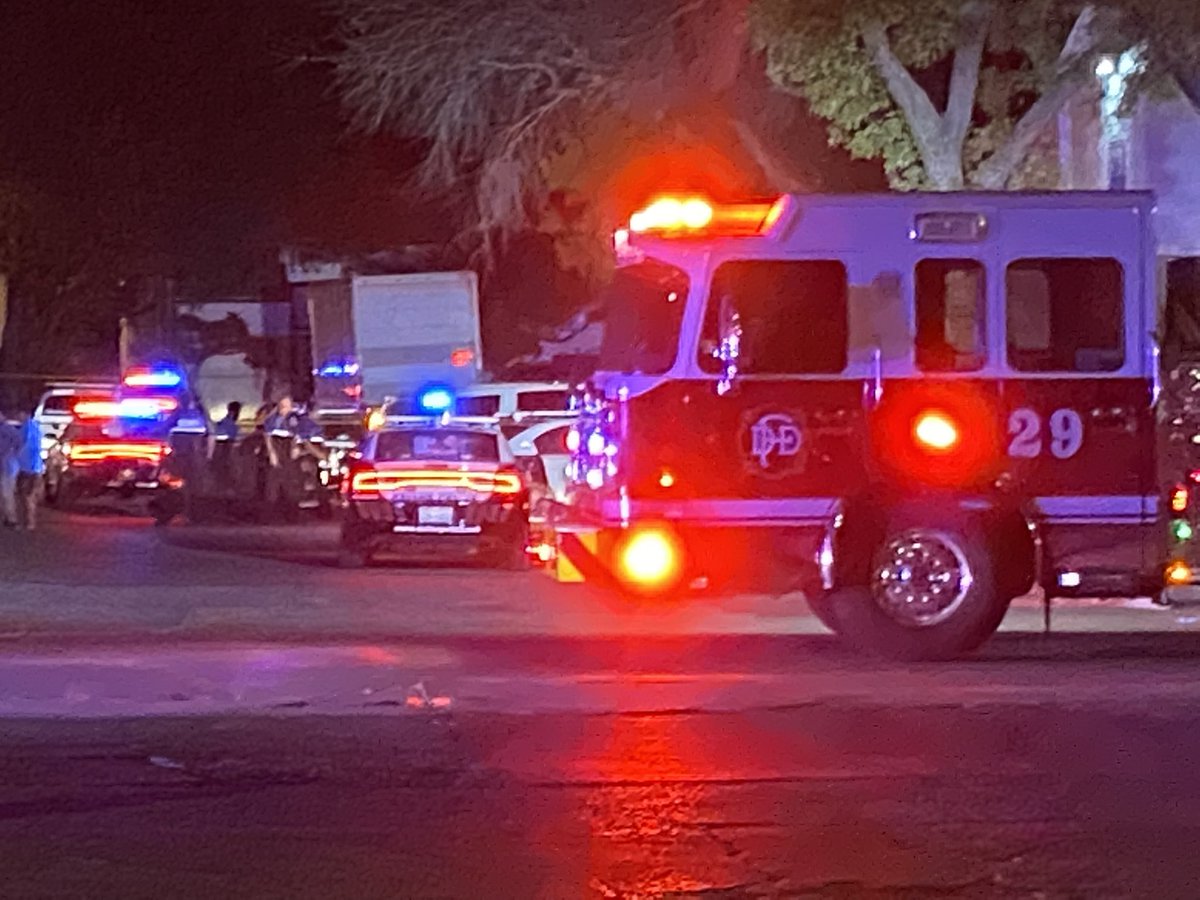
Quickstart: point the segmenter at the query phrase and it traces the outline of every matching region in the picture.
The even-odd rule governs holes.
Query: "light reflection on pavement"
[[[461,565],[346,572],[333,568],[328,529],[155,530],[139,520],[53,515],[42,534],[0,536],[0,785],[0,882],[5,896],[546,898],[1056,898],[1200,896],[1200,779],[1195,737],[1200,710],[1200,641],[1187,610],[1075,604],[1055,614],[1060,627],[1081,633],[1040,635],[1041,610],[1023,606],[979,656],[945,665],[894,665],[843,654],[794,598],[703,599],[674,610],[629,608],[532,573],[493,573]]]

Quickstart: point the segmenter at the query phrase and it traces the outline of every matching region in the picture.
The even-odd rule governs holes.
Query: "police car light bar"
[[[319,369],[314,371],[315,376],[327,378],[354,377],[359,373],[360,367],[358,363],[353,361],[331,361],[326,363]]]
[[[714,204],[700,197],[661,197],[631,216],[628,230],[630,234],[658,233],[673,236],[701,236],[706,237],[763,235],[769,233],[782,217],[788,206],[786,195],[771,203],[757,202],[730,204]]]
[[[454,394],[448,387],[440,386],[431,386],[422,390],[418,396],[418,405],[420,409],[429,414],[436,414],[450,411],[454,404]]]
[[[109,419],[117,417],[118,403],[114,401],[100,401],[90,400],[77,403],[73,406],[72,411],[77,418],[86,419],[98,418]]]
[[[124,398],[116,404],[116,417],[145,419],[154,418],[177,409],[179,403],[169,398]]]
[[[122,380],[127,387],[147,388],[145,387],[172,388],[180,386],[183,379],[179,372],[170,370],[142,369],[129,371]]]

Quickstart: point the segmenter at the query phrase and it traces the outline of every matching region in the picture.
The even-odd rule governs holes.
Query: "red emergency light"
[[[969,385],[958,383],[944,385],[916,383],[889,387],[872,418],[871,429],[874,456],[891,474],[935,486],[946,487],[988,483],[1000,474],[1004,457],[1002,451],[1003,439],[998,422],[1002,415],[992,396]]]
[[[678,237],[756,236],[769,233],[782,216],[787,207],[788,198],[784,196],[773,202],[754,202],[727,204],[715,204],[705,198],[662,196],[631,216],[628,231],[633,234],[661,234]]]
[[[73,414],[79,419],[109,419],[116,418],[118,406],[117,401],[95,400],[77,402],[72,408]]]

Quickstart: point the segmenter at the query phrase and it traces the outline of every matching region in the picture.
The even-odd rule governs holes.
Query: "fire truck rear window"
[[[741,329],[739,344],[739,370],[746,374],[837,374],[846,368],[849,336],[847,271],[842,263],[835,261],[738,261],[722,264],[715,273],[702,331],[699,361],[703,370],[717,374],[723,367],[718,355],[723,328],[728,328],[734,314]]]
[[[1120,262],[1107,258],[1032,258],[1011,262],[1006,273],[1007,309],[1007,348],[1009,364],[1017,370],[1036,372],[1101,372],[1118,370],[1124,363],[1124,323],[1123,274]]]
[[[922,371],[941,372],[972,371],[980,369],[986,360],[985,322],[986,318],[986,287],[984,266],[977,261],[966,259],[926,259],[917,263],[915,280],[917,329],[916,344],[916,363]]]

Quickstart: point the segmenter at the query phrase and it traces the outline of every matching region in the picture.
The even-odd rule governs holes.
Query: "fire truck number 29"
[[[1014,410],[1009,417],[1008,430],[1011,440],[1008,447],[1008,455],[1015,458],[1032,459],[1041,456],[1047,443],[1043,438],[1043,422],[1037,411],[1022,407]],[[1048,450],[1056,459],[1068,459],[1077,454],[1083,445],[1084,431],[1082,418],[1074,409],[1061,408],[1051,413],[1048,420],[1049,432]]]

